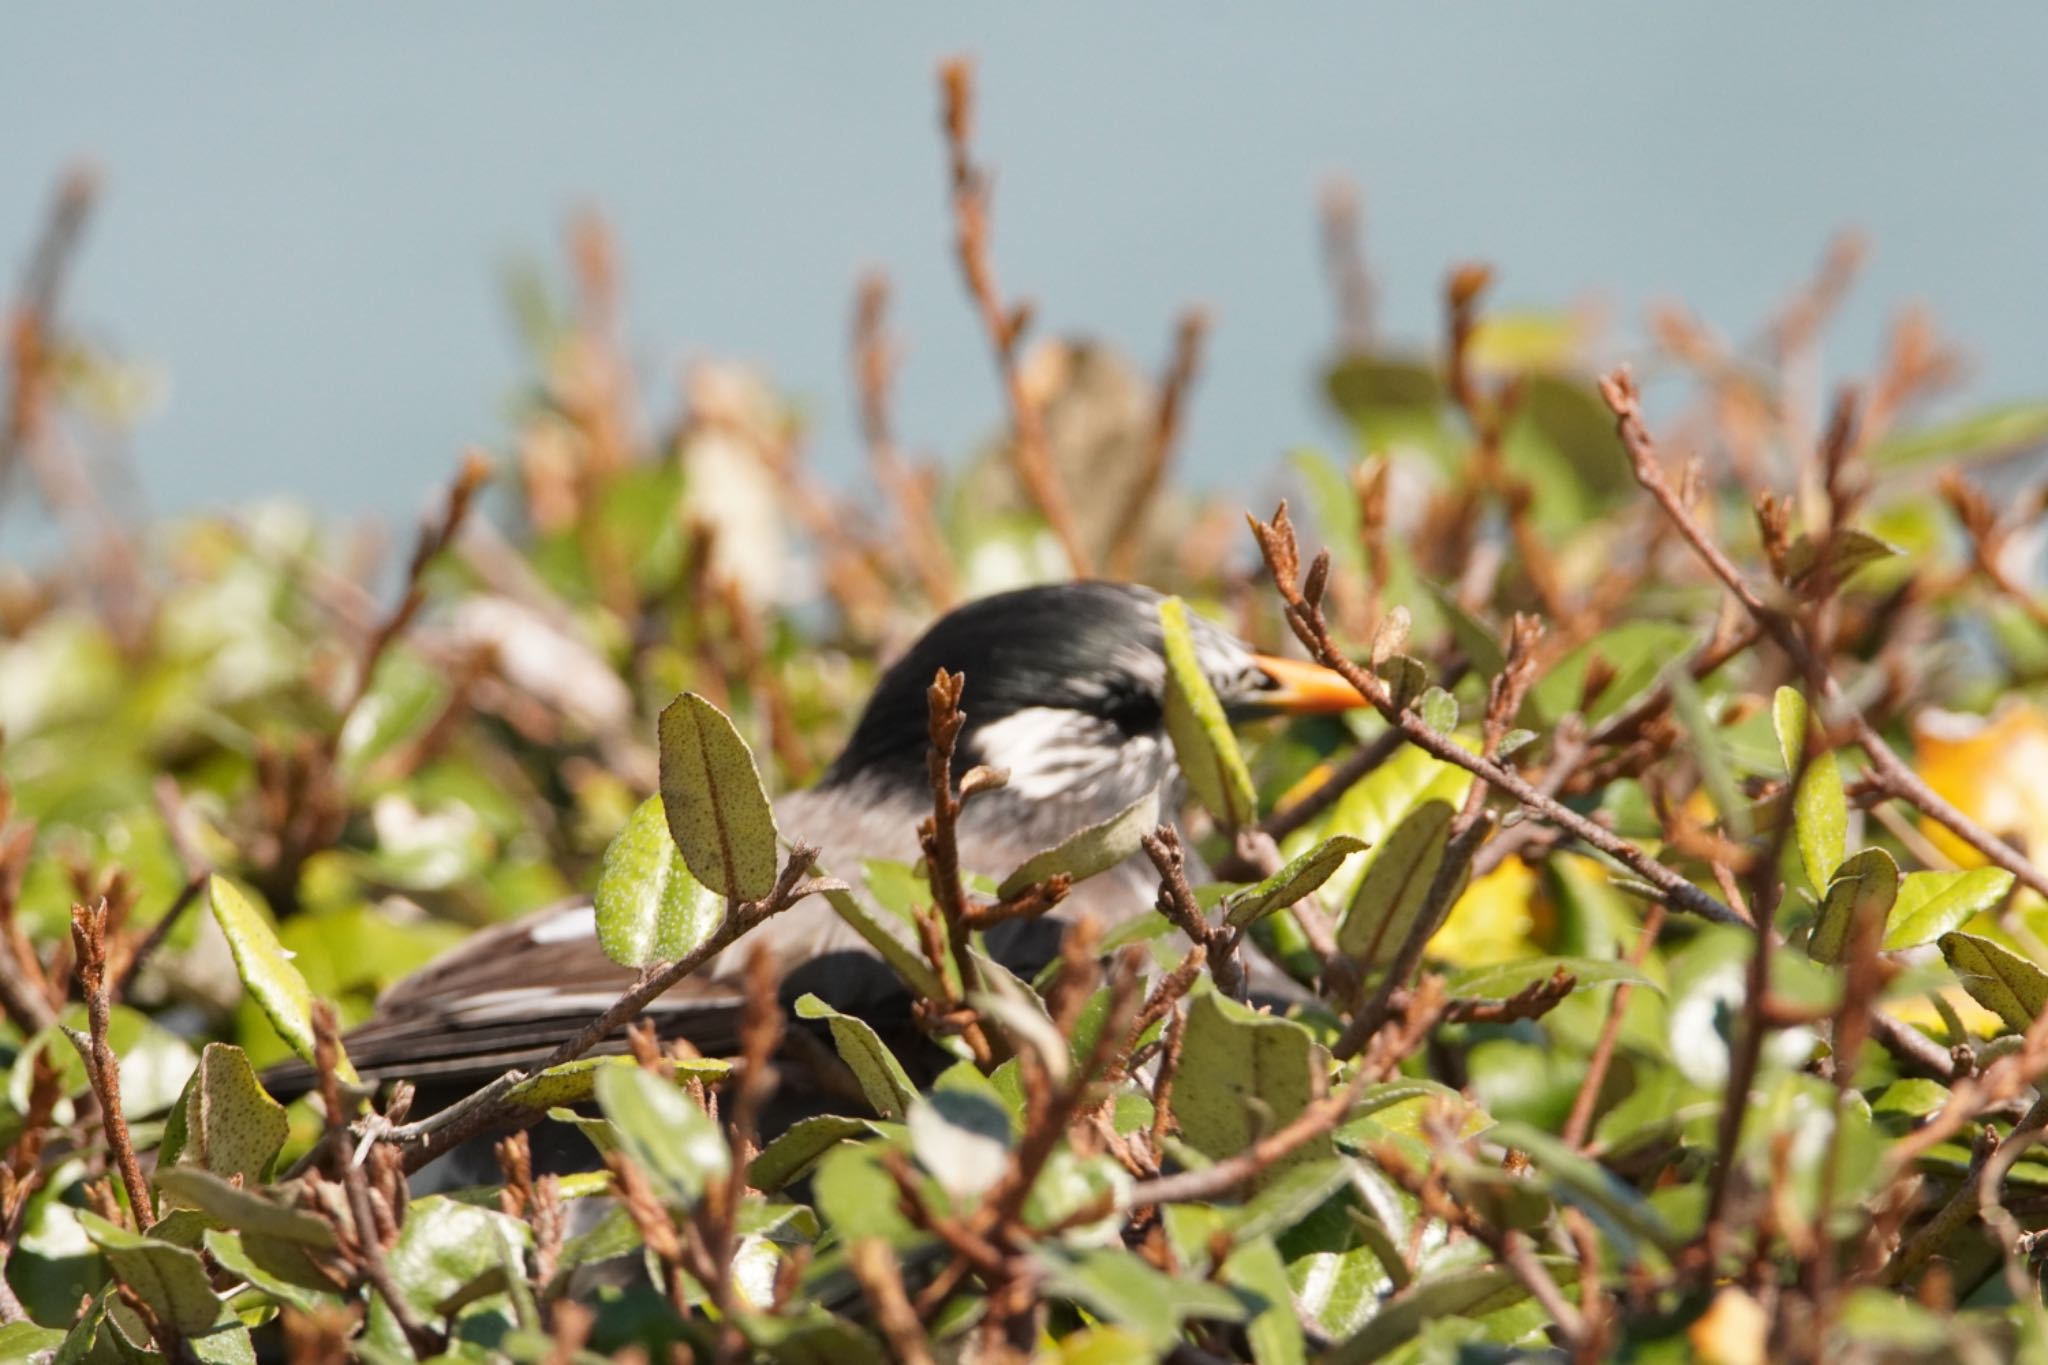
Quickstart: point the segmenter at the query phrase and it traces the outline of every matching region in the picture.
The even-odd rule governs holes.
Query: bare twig
[[[354,1228],[353,1244],[365,1279],[384,1302],[417,1358],[424,1359],[440,1354],[445,1344],[441,1335],[421,1320],[415,1308],[394,1279],[384,1255],[385,1247],[363,1168],[352,1158],[348,1127],[350,1109],[344,1103],[338,1073],[340,1050],[337,1023],[331,1003],[317,999],[312,1005],[311,1020],[315,1038],[315,1061],[327,1127],[327,1149],[348,1197]]]
[[[1173,457],[1184,421],[1184,409],[1200,363],[1202,341],[1209,322],[1205,310],[1193,307],[1183,314],[1178,325],[1172,358],[1159,390],[1159,398],[1144,464],[1113,524],[1107,573],[1114,578],[1128,578],[1137,572],[1144,522]]]
[[[887,277],[878,270],[863,277],[860,285],[853,332],[853,354],[859,393],[859,419],[876,482],[893,503],[906,539],[905,549],[927,596],[936,608],[950,608],[956,596],[954,569],[923,478],[907,464],[895,442],[889,414],[889,395],[898,357],[884,327],[889,289]]]
[[[119,1063],[108,1041],[112,996],[107,971],[107,905],[103,899],[92,907],[74,904],[72,912],[72,937],[75,953],[77,978],[87,1007],[89,1036],[70,1035],[87,1063],[92,1086],[100,1107],[102,1125],[139,1229],[146,1230],[155,1222],[154,1207],[122,1111]]]
[[[1647,490],[1697,556],[1784,652],[1807,681],[1830,723],[1844,723],[1869,762],[1870,780],[1892,796],[1911,804],[2032,890],[2048,896],[2048,873],[1978,824],[1927,785],[1889,746],[1859,707],[1852,705],[1790,617],[1765,602],[1754,586],[1694,517],[1664,476],[1655,445],[1643,420],[1638,394],[1629,371],[1624,366],[1601,380],[1601,394],[1613,413],[1637,480]]]
[[[998,290],[989,256],[989,191],[985,173],[972,160],[973,68],[966,58],[953,58],[941,64],[942,125],[947,138],[951,199],[956,231],[956,246],[964,277],[991,345],[1010,410],[1013,429],[1013,460],[1020,483],[1058,540],[1076,577],[1087,577],[1092,573],[1091,557],[1082,542],[1048,449],[1039,402],[1024,383],[1018,348],[1030,317],[1029,305],[1007,305]]]
[[[662,995],[746,933],[811,894],[837,884],[805,880],[817,851],[799,844],[791,849],[775,887],[765,899],[730,906],[718,930],[691,952],[673,962],[647,967],[629,990],[534,1068],[533,1075],[577,1059],[639,1015],[648,1003]],[[405,1170],[409,1173],[471,1138],[501,1128],[530,1126],[544,1116],[540,1111],[508,1104],[505,1096],[530,1073],[510,1070],[461,1102],[417,1123],[393,1128],[380,1136],[405,1148]]]
[[[1217,988],[1233,998],[1242,999],[1246,989],[1246,976],[1237,955],[1242,931],[1223,925],[1211,924],[1202,911],[1187,880],[1184,854],[1177,834],[1170,826],[1161,825],[1151,834],[1143,836],[1140,843],[1162,878],[1156,907],[1204,951]]]
[[[1319,604],[1303,596],[1293,530],[1283,502],[1271,525],[1250,519],[1269,569],[1286,602],[1289,623],[1317,661],[1338,672],[1413,744],[1440,760],[1471,772],[1530,811],[1615,861],[1646,882],[1671,906],[1719,923],[1746,924],[1742,916],[1633,844],[1544,794],[1517,773],[1484,756],[1474,754],[1428,727],[1415,712],[1397,710],[1386,684],[1345,657],[1332,638]]]

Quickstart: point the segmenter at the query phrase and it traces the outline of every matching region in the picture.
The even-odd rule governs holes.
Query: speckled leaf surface
[[[749,901],[767,896],[776,878],[777,828],[753,755],[728,717],[700,695],[683,693],[662,712],[659,721],[660,788],[668,827],[689,869],[700,883],[721,895]]]

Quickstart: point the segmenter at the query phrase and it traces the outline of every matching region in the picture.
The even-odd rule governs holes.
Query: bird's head
[[[965,674],[964,725],[956,750],[956,775],[977,764],[1008,770],[1010,797],[1065,806],[1075,826],[1105,817],[1178,773],[1163,719],[1166,673],[1156,591],[1134,585],[1078,581],[1020,589],[965,603],[936,622],[884,675],[825,785],[873,782],[922,788],[928,740],[928,688],[938,668]],[[1333,671],[1307,663],[1258,655],[1227,632],[1200,617],[1190,617],[1197,654],[1209,682],[1233,718],[1278,713],[1332,711],[1364,703]]]

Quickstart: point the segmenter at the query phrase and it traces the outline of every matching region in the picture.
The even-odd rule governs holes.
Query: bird
[[[839,754],[815,785],[780,797],[774,811],[783,836],[818,849],[817,868],[858,884],[865,859],[918,860],[918,824],[930,813],[928,687],[941,668],[965,677],[953,778],[979,766],[1004,770],[1008,781],[967,801],[956,828],[962,869],[999,878],[1030,856],[1160,790],[1162,813],[1179,809],[1185,787],[1165,724],[1167,677],[1157,591],[1139,585],[1085,580],[1020,588],[972,600],[942,615],[883,673]],[[536,1063],[614,1002],[637,977],[600,951],[593,905],[569,901],[481,932],[393,986],[343,1044],[366,1082],[402,1080],[440,1093]],[[767,922],[646,1008],[663,1037],[682,1037],[707,1057],[733,1052],[745,997],[744,961],[751,939],[767,939],[785,1002],[813,992],[837,1011],[870,1020],[910,1018],[908,990],[824,898],[813,896]],[[1339,711],[1365,702],[1338,673],[1304,661],[1257,653],[1220,626],[1190,613],[1191,634],[1200,668],[1231,718]],[[1065,927],[1084,914],[1106,928],[1152,910],[1158,873],[1140,853],[1104,874],[1082,881],[1048,915],[995,925],[985,940],[993,958],[1026,978],[1054,956]]]

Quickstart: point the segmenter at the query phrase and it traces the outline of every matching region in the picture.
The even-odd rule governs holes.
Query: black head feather
[[[966,718],[956,755],[956,774],[983,760],[975,744],[979,730],[1027,708],[1065,708],[1110,721],[1125,735],[1152,733],[1161,725],[1164,675],[1158,592],[1136,585],[1089,581],[1029,587],[982,598],[957,608],[936,622],[884,675],[823,785],[831,786],[869,775],[921,782],[928,742],[928,689],[938,668],[965,674],[962,708]],[[1198,650],[1223,695],[1269,685],[1242,644],[1199,617],[1192,617]]]

